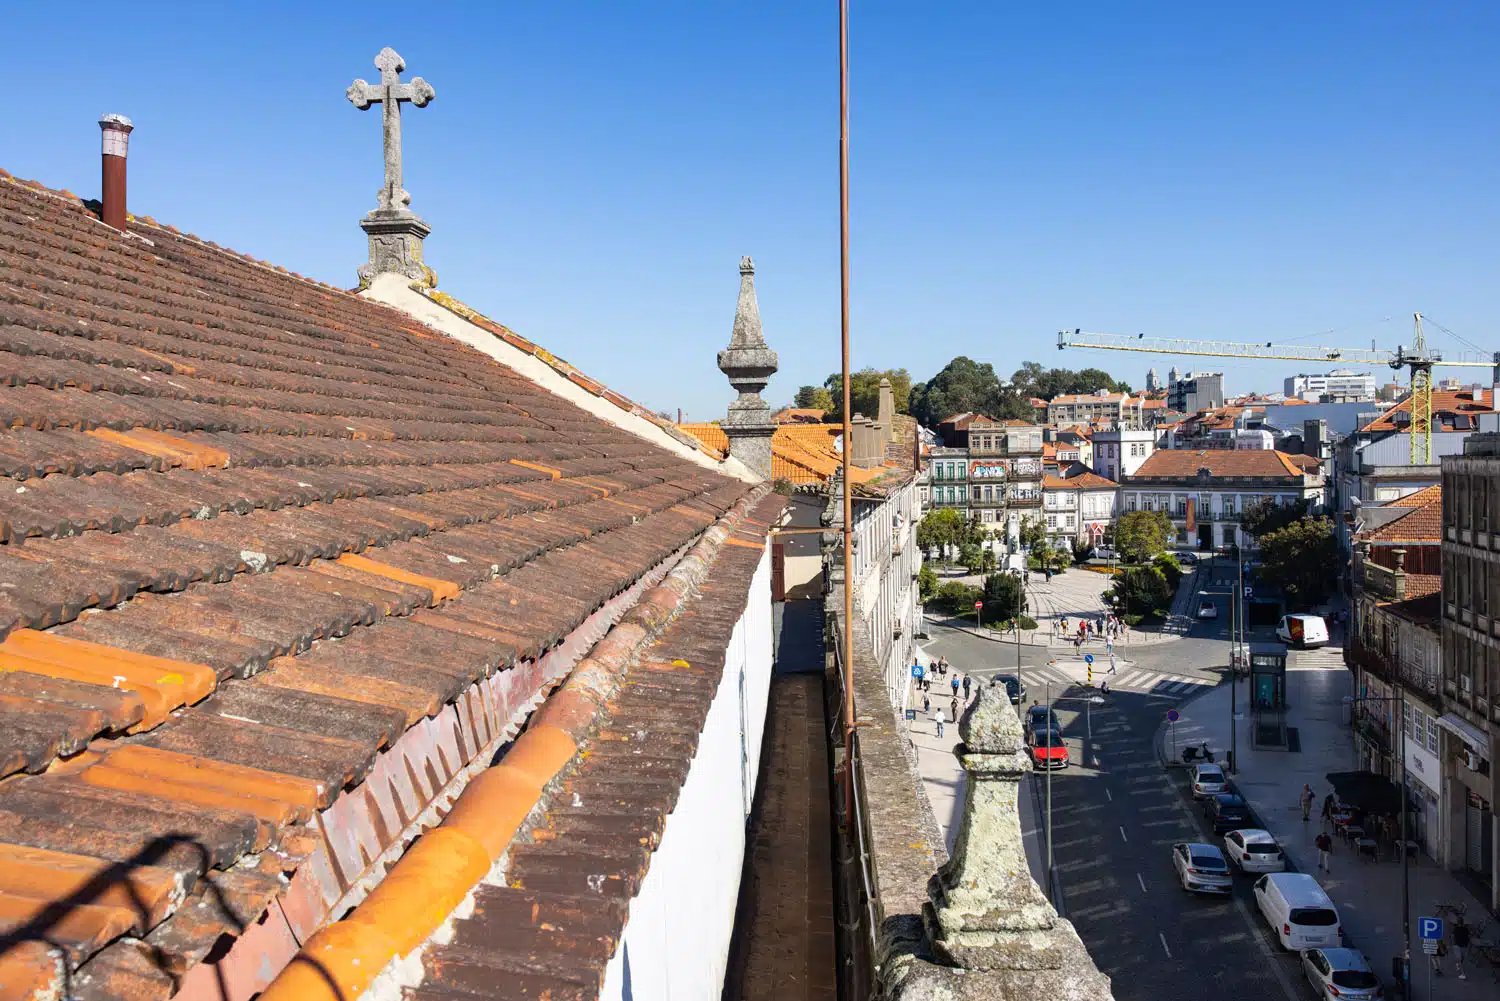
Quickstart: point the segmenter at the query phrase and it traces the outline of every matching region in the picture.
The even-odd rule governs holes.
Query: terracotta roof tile
[[[1383,506],[1390,507],[1421,507],[1440,502],[1442,489],[1440,484],[1432,484],[1405,496],[1389,502]]]
[[[130,239],[103,226],[75,200],[0,177],[0,478],[0,668],[0,802],[0,895],[14,856],[52,873],[55,893],[66,893],[68,873],[108,871],[105,897],[132,881],[181,887],[146,910],[61,904],[57,922],[25,932],[49,943],[15,949],[48,984],[65,975],[89,997],[166,998],[223,937],[252,927],[276,895],[304,938],[330,912],[347,910],[462,768],[495,749],[556,677],[545,666],[562,639],[609,628],[598,612],[695,539],[750,488],[660,449],[546,391],[486,356],[394,310],[137,219]],[[530,351],[590,393],[624,400],[546,351],[468,310],[471,321]],[[301,826],[315,807],[322,811],[314,838]]]
[[[1432,415],[1435,430],[1440,425],[1451,425],[1454,415],[1461,415],[1474,424],[1475,415],[1495,412],[1492,396],[1489,403],[1475,402],[1472,389],[1454,391],[1433,390],[1432,395]],[[1409,396],[1386,410],[1378,417],[1359,430],[1367,432],[1402,430],[1409,427],[1409,423],[1396,423],[1395,414],[1405,413],[1409,419],[1411,411],[1411,400]],[[1475,430],[1478,426],[1470,426],[1467,430]]]
[[[1439,491],[1437,495],[1418,507],[1408,504],[1385,506],[1397,506],[1409,509],[1399,517],[1371,531],[1361,534],[1359,538],[1378,543],[1424,543],[1437,544],[1442,542],[1442,505],[1439,487],[1426,488]]]
[[[1166,478],[1195,478],[1200,468],[1207,468],[1212,477],[1267,478],[1301,481],[1304,473],[1286,454],[1272,450],[1191,449],[1161,449],[1154,451],[1129,479]]]

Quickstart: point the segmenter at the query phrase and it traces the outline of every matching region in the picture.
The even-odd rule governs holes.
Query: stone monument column
[[[728,439],[730,454],[762,479],[771,479],[771,440],[776,428],[769,407],[760,394],[778,367],[778,355],[767,346],[763,336],[753,279],[754,269],[751,257],[745,256],[740,263],[741,284],[730,344],[717,355],[718,366],[740,396],[730,404],[721,426]]]

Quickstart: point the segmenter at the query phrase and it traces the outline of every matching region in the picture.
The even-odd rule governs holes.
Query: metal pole
[[[1028,604],[1026,593],[1026,579],[1025,575],[1028,571],[1023,568],[1023,593],[1022,612],[1016,614],[1013,618],[1016,658],[1016,676],[1018,684],[1018,695],[1024,688],[1022,674],[1022,654],[1019,633],[1020,629],[1019,622],[1020,615],[1025,612]]]
[[[1232,646],[1236,654],[1243,656],[1244,650],[1244,610],[1240,605],[1243,594],[1243,566],[1242,551],[1237,545],[1238,567],[1238,578],[1233,599],[1233,607],[1236,613],[1234,620],[1238,626],[1240,635],[1236,637],[1232,636]],[[1231,675],[1231,728],[1230,774],[1237,774],[1237,704],[1238,670],[1232,664]]]
[[[1050,883],[1054,863],[1053,850],[1052,795],[1052,769],[1049,758],[1047,762],[1046,777],[1046,803],[1047,865]],[[1050,694],[1050,680],[1045,685],[1046,706],[1048,711],[1047,724],[1050,728],[1052,705]]]
[[[854,812],[853,747],[856,717],[853,686],[853,664],[854,654],[852,621],[854,613],[852,542],[853,533],[851,459],[852,454],[849,295],[850,282],[848,198],[848,114],[849,94],[848,67],[848,0],[839,0],[839,76],[840,98],[839,149],[841,299],[842,464],[843,566],[844,576],[843,643],[844,649],[845,813],[846,823],[852,823]]]
[[[1091,723],[1091,708],[1093,697],[1091,695],[1086,703],[1086,733],[1089,739],[1092,740]]]

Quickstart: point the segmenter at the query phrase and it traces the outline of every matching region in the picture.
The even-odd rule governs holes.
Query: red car
[[[1069,763],[1069,753],[1060,733],[1052,728],[1033,731],[1029,744],[1029,749],[1035,769],[1055,769],[1066,768]]]

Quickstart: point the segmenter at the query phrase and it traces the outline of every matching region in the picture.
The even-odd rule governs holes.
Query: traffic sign
[[[1439,939],[1423,939],[1423,953],[1430,955],[1436,955],[1438,951]]]
[[[1252,585],[1245,585],[1243,590],[1244,598],[1249,599],[1253,598],[1254,591]]]
[[[973,604],[976,609],[982,609],[983,601],[977,601]]]
[[[1168,722],[1174,723],[1180,719],[1180,713],[1175,709],[1170,709],[1165,714]]]
[[[1091,665],[1094,663],[1094,656],[1090,653],[1085,655],[1084,659],[1086,664]]]
[[[911,667],[911,675],[913,678],[922,679],[925,675],[925,669],[919,664],[914,663]]]
[[[1444,923],[1442,919],[1431,917],[1418,917],[1418,934],[1424,941],[1429,940],[1435,943],[1443,938],[1444,932]]]

